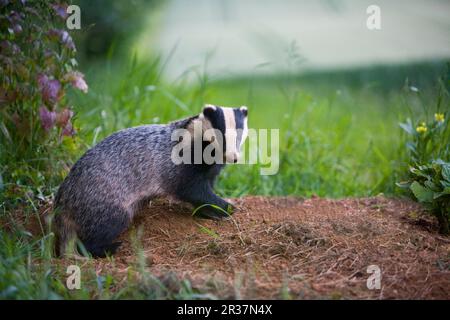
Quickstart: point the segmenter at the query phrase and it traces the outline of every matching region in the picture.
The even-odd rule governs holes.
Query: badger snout
[[[228,163],[237,163],[239,160],[239,154],[235,152],[230,152],[225,154],[225,161]]]

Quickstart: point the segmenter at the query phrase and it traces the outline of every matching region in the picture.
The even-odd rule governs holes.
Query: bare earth
[[[179,279],[189,278],[195,288],[223,298],[272,299],[284,298],[303,299],[341,298],[360,299],[450,299],[450,238],[438,234],[436,221],[423,213],[421,207],[409,200],[380,197],[333,200],[318,198],[309,199],[252,196],[232,200],[239,208],[232,220],[219,222],[191,218],[192,209],[184,205],[160,200],[150,203],[148,208],[136,218],[131,230],[120,236],[123,243],[114,259],[98,259],[87,264],[93,264],[98,274],[114,273],[119,288],[121,281],[127,281],[128,272],[137,273],[136,243],[141,248],[150,272],[166,281],[168,274]],[[369,276],[366,269],[370,264],[381,267],[382,277],[380,290],[369,290],[365,284]],[[63,266],[70,261],[59,261]]]

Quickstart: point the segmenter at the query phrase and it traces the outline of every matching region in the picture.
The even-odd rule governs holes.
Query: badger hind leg
[[[56,243],[55,249],[57,256],[64,257],[62,256],[77,255],[76,249],[77,231],[76,233],[77,225],[71,217],[69,213],[65,212],[61,212],[57,209],[54,221],[55,225]]]
[[[119,242],[115,242],[107,244],[91,244],[85,245],[86,250],[90,252],[93,257],[98,258],[103,258],[109,255],[114,255],[122,243],[121,241],[117,241]]]
[[[87,212],[83,215],[82,227],[79,233],[79,237],[85,249],[94,257],[103,257],[115,254],[121,243],[116,241],[116,238],[124,231],[128,228],[131,220],[131,215],[124,209],[117,206],[105,206],[103,207],[98,207],[94,210]]]

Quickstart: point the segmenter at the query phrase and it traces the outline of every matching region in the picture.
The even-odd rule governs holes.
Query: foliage
[[[449,133],[448,122],[445,122],[445,113],[435,113],[434,120],[428,123],[422,121],[413,126],[411,119],[407,119],[406,123],[400,123],[400,127],[409,135],[410,139],[406,144],[408,150],[410,155],[410,159],[412,163],[419,163],[421,164],[429,162],[434,158],[446,157],[450,154],[449,149]]]
[[[147,8],[150,8],[156,4],[157,0],[130,0],[126,1],[120,0],[98,0],[94,1],[88,0],[74,0],[73,3],[81,7],[81,16],[82,30],[77,31],[74,35],[78,46],[80,55],[79,57],[90,61],[94,58],[103,58],[108,55],[114,50],[124,53],[128,46],[141,29],[144,22],[144,14],[148,12]]]
[[[404,123],[400,123],[400,127],[408,134],[409,139],[406,143],[409,156],[409,167],[408,180],[397,185],[399,186],[408,189],[414,197],[416,199],[427,206],[430,212],[437,217],[440,227],[440,232],[444,234],[449,234],[450,214],[450,130],[449,121],[445,119],[448,114],[449,108],[447,97],[447,92],[442,85],[441,90],[438,95],[436,111],[431,121],[417,121],[415,126],[410,118]]]
[[[445,162],[441,160],[437,160],[428,165],[420,166],[411,168],[410,171],[414,181],[409,186],[414,195],[419,201],[428,205],[431,211],[438,219],[440,226],[440,232],[444,234],[449,234],[450,214],[450,162]]]
[[[63,137],[72,137],[76,131],[72,123],[73,111],[66,94],[71,87],[87,92],[88,88],[83,75],[77,69],[77,63],[75,59],[76,49],[70,34],[65,30],[66,6],[56,1],[50,2],[39,0],[31,1],[5,0],[0,2],[0,75],[0,122],[1,168],[0,175],[6,186],[8,195],[14,194],[22,186],[42,186],[49,177],[56,174],[53,170],[58,169],[58,161],[64,159],[61,155],[69,150],[64,146],[73,144],[74,140],[68,141]]]

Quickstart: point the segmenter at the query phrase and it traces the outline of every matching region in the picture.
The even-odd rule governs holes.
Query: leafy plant
[[[401,186],[409,188],[418,201],[425,204],[433,215],[437,217],[440,227],[440,232],[443,234],[449,234],[450,214],[450,162],[446,162],[439,159],[434,161],[430,164],[426,165],[420,165],[410,168],[411,181],[401,184]]]
[[[421,121],[414,126],[410,118],[404,123],[399,123],[400,127],[408,134],[411,139],[407,141],[406,146],[409,152],[411,163],[426,163],[432,160],[449,154],[449,149],[450,147],[448,143],[449,139],[448,125],[445,121],[445,113],[435,113],[434,117],[434,121],[428,123]]]
[[[437,217],[439,224],[441,233],[449,235],[450,212],[450,132],[449,121],[446,121],[446,112],[439,111],[443,108],[448,106],[445,100],[447,92],[442,85],[441,90],[438,96],[437,103],[437,110],[432,121],[420,121],[413,125],[413,122],[409,119],[404,123],[400,123],[400,127],[407,133],[410,138],[406,143],[409,155],[409,169],[407,181],[396,184],[407,189],[414,198],[425,205],[432,214]]]
[[[46,179],[55,176],[55,170],[63,157],[59,156],[69,154],[68,148],[74,141],[66,141],[65,137],[72,137],[76,132],[72,120],[74,114],[66,93],[72,87],[87,93],[88,88],[83,75],[77,70],[76,51],[75,45],[70,35],[64,28],[67,16],[66,5],[56,1],[51,2],[39,0],[31,1],[5,0],[0,2],[0,145],[2,151],[0,155],[1,165],[0,172],[9,193],[23,193],[24,186],[46,186]]]

